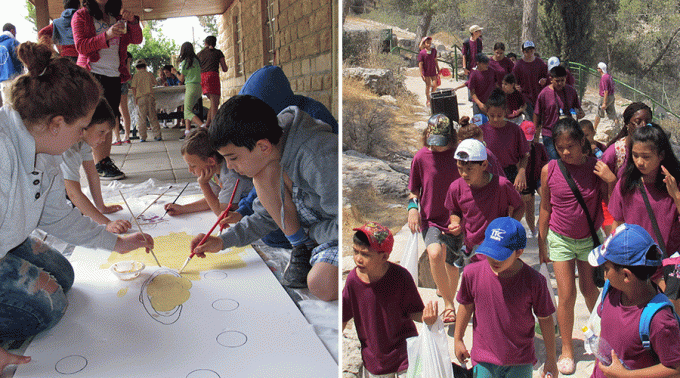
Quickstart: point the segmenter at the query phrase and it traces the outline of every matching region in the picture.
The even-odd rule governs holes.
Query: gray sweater
[[[289,176],[295,186],[307,194],[309,203],[305,204],[320,214],[322,220],[308,228],[309,236],[319,244],[338,240],[338,145],[337,134],[332,133],[331,127],[322,121],[316,120],[295,106],[290,106],[278,114],[279,125],[284,129],[281,144],[281,169]],[[279,227],[257,198],[253,204],[254,214],[245,217],[230,227],[221,236],[224,248],[246,245],[257,240]],[[281,188],[283,191],[283,180],[281,180]]]

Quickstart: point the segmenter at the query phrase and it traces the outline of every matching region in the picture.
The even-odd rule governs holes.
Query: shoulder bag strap
[[[639,188],[647,210],[650,219],[657,239],[657,242],[664,256],[666,251],[665,244],[660,231],[656,218],[652,209],[644,187],[644,185],[640,185]]]
[[[595,229],[594,224],[584,200],[574,181],[561,159],[558,159],[557,162],[558,165],[577,200],[583,209],[585,213],[591,233],[593,241],[593,248],[597,247],[600,243],[599,238]]]

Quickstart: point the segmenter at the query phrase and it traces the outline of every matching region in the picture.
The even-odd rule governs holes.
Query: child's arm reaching
[[[126,220],[117,220],[111,221],[98,210],[81,190],[80,183],[75,181],[65,179],[64,182],[67,194],[72,203],[79,209],[81,213],[98,223],[106,226],[106,230],[113,233],[125,233],[131,226],[130,222]]]
[[[434,324],[438,317],[438,301],[430,301],[425,307],[422,312],[412,313],[410,314],[410,318],[414,321],[418,322],[422,322],[430,326]]]
[[[85,172],[91,194],[95,205],[102,214],[108,214],[120,211],[124,208],[120,205],[114,205],[108,206],[104,203],[101,192],[101,182],[93,161],[83,161],[82,165]]]
[[[611,350],[612,360],[612,365],[606,366],[599,361],[599,368],[606,377],[611,378],[675,378],[680,377],[680,366],[673,369],[665,366],[660,363],[650,367],[642,369],[628,370],[623,366],[615,351]]]
[[[466,328],[475,310],[475,306],[473,302],[470,304],[459,304],[457,319],[455,326],[454,339],[455,353],[456,357],[460,363],[466,363],[470,355],[468,349],[467,349],[463,340]]]
[[[169,215],[174,216],[189,213],[206,211],[211,209],[204,198],[194,202],[184,205],[169,203],[164,206]]]
[[[538,318],[539,325],[544,339],[544,343],[546,351],[546,359],[542,374],[541,376],[544,378],[548,372],[552,374],[553,377],[558,377],[558,372],[556,364],[556,348],[554,326],[552,315],[544,318]]]

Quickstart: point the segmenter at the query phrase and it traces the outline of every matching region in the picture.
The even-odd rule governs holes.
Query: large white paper
[[[203,213],[179,218],[165,217],[163,221],[142,226],[156,241],[155,253],[165,268],[158,268],[152,257],[136,250],[125,257],[105,251],[76,247],[71,258],[76,278],[75,284],[68,294],[69,306],[63,319],[52,329],[37,336],[25,352],[33,361],[16,369],[15,377],[178,377],[182,378],[255,377],[338,377],[338,366],[304,317],[255,251],[250,247],[234,249],[221,254],[211,254],[204,259],[195,257],[185,270],[192,281],[188,300],[170,311],[156,311],[151,304],[146,291],[149,280],[155,275],[174,274],[189,253],[188,240],[199,231],[206,232],[216,219],[212,213]],[[120,281],[107,268],[111,262],[129,258],[143,261],[147,267],[136,280]],[[130,201],[135,214],[144,209],[155,197],[151,194]],[[161,204],[146,210],[149,216],[162,216]]]

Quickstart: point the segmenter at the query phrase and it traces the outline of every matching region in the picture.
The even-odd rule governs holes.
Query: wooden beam
[[[33,0],[36,10],[36,24],[37,30],[39,30],[46,26],[50,24],[49,11],[48,0]]]

